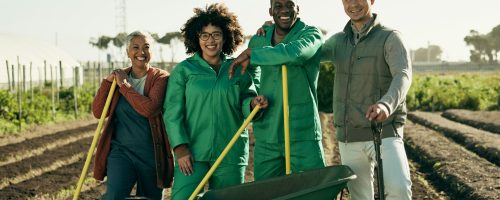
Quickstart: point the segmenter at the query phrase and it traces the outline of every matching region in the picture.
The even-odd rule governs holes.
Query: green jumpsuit
[[[322,35],[319,29],[307,25],[299,19],[281,43],[272,46],[272,39],[275,25],[265,27],[266,36],[253,36],[248,47],[252,49],[250,59],[251,67],[255,68],[260,67],[260,85],[258,89],[259,94],[268,98],[269,106],[262,118],[252,124],[256,140],[254,158],[254,171],[255,181],[285,174],[283,108],[282,75],[282,63],[287,65],[289,109],[289,122],[291,147],[291,168],[292,172],[324,167],[323,151],[321,141],[322,136],[317,104],[317,83],[319,72],[320,50],[322,43]]]
[[[189,176],[184,175],[176,164],[174,174],[175,179],[172,191],[172,199],[187,199],[195,189],[241,125],[250,112],[250,101],[257,95],[249,72],[243,75],[239,73],[229,80],[228,75],[228,68],[234,59],[228,59],[223,55],[218,75],[200,55],[197,53],[178,64],[174,69],[169,80],[164,107],[165,111],[163,116],[169,139],[173,148],[183,144],[187,144],[194,160],[193,167],[194,172]],[[243,183],[245,169],[248,162],[248,134],[245,130],[214,173],[209,181],[209,188],[215,189]]]

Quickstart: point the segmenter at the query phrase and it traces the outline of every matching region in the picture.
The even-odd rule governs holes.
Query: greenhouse
[[[19,80],[27,82],[31,80],[34,84],[38,84],[42,80],[46,81],[57,80],[63,80],[62,82],[65,86],[69,85],[73,85],[76,73],[79,78],[77,79],[80,85],[82,82],[82,70],[79,63],[67,53],[53,45],[36,39],[23,36],[4,33],[0,33],[0,60],[3,64],[0,65],[0,88],[9,88],[9,82],[12,86],[18,83]]]

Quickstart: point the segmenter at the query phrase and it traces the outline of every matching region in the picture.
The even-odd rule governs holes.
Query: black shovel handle
[[[372,121],[371,123],[371,127],[373,135],[373,139],[374,143],[376,156],[377,166],[377,175],[378,189],[379,199],[381,200],[385,200],[384,189],[383,169],[383,165],[382,163],[380,147],[381,145],[382,123],[373,121]]]

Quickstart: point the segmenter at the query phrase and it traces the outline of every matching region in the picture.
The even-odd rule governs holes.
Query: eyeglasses
[[[203,32],[199,34],[199,38],[203,41],[207,41],[210,37],[210,36],[215,40],[220,40],[222,37],[222,32],[214,32],[210,33],[206,32]]]

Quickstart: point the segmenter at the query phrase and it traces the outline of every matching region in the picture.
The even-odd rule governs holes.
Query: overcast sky
[[[42,40],[58,46],[78,60],[88,60],[103,59],[103,54],[99,55],[98,50],[89,45],[90,38],[105,35],[114,36],[118,32],[117,25],[117,0],[1,0],[0,5],[0,32],[20,35]],[[450,61],[468,60],[470,47],[465,46],[463,39],[471,29],[484,33],[490,32],[492,28],[500,24],[500,0],[375,0],[374,10],[385,25],[400,30],[409,48],[416,49],[423,47],[427,47],[428,43],[440,46],[443,50],[442,59]],[[207,4],[217,2],[225,2],[231,11],[237,14],[246,34],[252,34],[266,20],[272,19],[268,14],[269,0],[227,0],[223,1],[199,0],[126,0],[126,23],[128,32],[139,29],[162,34],[169,32],[178,31],[188,18],[193,15],[193,7],[203,7]],[[328,31],[328,36],[342,29],[348,19],[343,10],[341,0],[299,0],[300,11],[299,15],[306,23],[317,26]],[[185,58],[182,44],[176,53],[176,60]],[[169,60],[171,55],[168,51],[164,51],[162,57]]]

